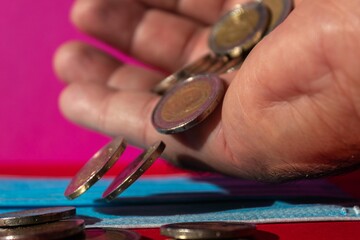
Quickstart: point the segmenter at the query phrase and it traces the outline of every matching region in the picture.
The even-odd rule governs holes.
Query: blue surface
[[[360,220],[360,210],[356,203],[337,188],[323,180],[295,182],[277,185],[263,184],[218,176],[210,176],[206,177],[178,177],[142,178],[135,183],[114,201],[108,202],[100,199],[102,193],[109,184],[110,180],[102,180],[96,184],[87,192],[75,200],[69,201],[62,195],[70,179],[40,179],[0,178],[0,213],[23,209],[53,206],[77,206],[77,214],[86,220],[88,226],[137,227],[155,227],[168,223],[187,221],[229,221],[272,222],[355,220]]]

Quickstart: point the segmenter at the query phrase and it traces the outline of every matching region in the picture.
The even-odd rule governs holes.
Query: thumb
[[[224,101],[223,112],[224,129],[228,145],[240,167],[251,172],[257,169],[259,178],[284,179],[322,175],[360,164],[360,123],[359,119],[360,107],[360,31],[360,1],[352,0],[341,3],[335,0],[326,0],[308,1],[304,0],[291,14],[284,23],[261,41],[253,50],[229,87]]]

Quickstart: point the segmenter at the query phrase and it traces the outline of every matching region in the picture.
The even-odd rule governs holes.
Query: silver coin
[[[56,221],[72,217],[76,214],[76,209],[73,207],[51,207],[47,208],[41,208],[26,210],[21,211],[11,212],[0,214],[0,227],[8,227],[21,226],[37,224],[49,222]]]
[[[109,228],[86,228],[84,232],[85,236],[85,240],[140,240],[141,236],[137,233],[133,231],[121,229]]]
[[[186,223],[180,223],[168,224],[160,227],[160,231],[162,235],[170,237],[177,239],[237,239],[245,237],[250,237],[254,235],[256,228],[254,224],[235,222],[188,222]]]
[[[269,26],[267,30],[267,34],[269,33],[279,25],[279,24],[283,22],[292,10],[293,8],[293,0],[262,0],[261,2],[269,9],[271,14],[271,18]]]
[[[79,196],[85,192],[103,176],[117,161],[126,148],[126,143],[122,136],[114,139],[103,147],[98,151],[93,156],[79,171],[72,179],[65,191],[64,195],[69,199],[73,199]]]
[[[156,130],[161,133],[168,134],[183,132],[195,126],[205,120],[215,109],[222,99],[224,94],[224,85],[221,79],[214,75],[198,75],[188,79],[183,82],[176,85],[165,94],[158,103],[153,112],[152,117],[152,123]]]
[[[161,141],[159,141],[146,150],[141,154],[132,162],[116,177],[105,191],[102,196],[108,200],[112,200],[113,199],[125,190],[135,182],[154,162],[161,155],[165,148],[165,144]]]
[[[0,228],[0,240],[24,240],[22,239],[31,240],[57,240],[72,237],[79,234],[83,232],[84,226],[84,220],[78,219],[70,219],[68,220],[64,220],[48,223],[34,225],[21,227]]]
[[[257,1],[237,5],[236,7],[221,18],[213,27],[208,40],[209,47],[215,54],[224,55],[228,55],[232,57],[238,57],[245,51],[249,50],[260,41],[266,30],[269,24],[270,16],[268,9],[262,4]]]

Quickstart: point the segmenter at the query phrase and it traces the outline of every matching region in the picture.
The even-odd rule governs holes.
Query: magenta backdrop
[[[70,23],[68,15],[73,0],[63,0],[59,1],[43,0],[30,1],[26,0],[13,0],[9,1],[1,1],[0,6],[0,112],[0,168],[6,165],[29,164],[60,164],[85,161],[102,145],[107,142],[109,138],[74,125],[63,118],[58,109],[57,98],[63,86],[56,78],[52,69],[52,56],[56,48],[62,43],[71,39],[89,40],[90,39],[78,32]],[[124,159],[133,158],[139,151],[132,148],[124,154]]]

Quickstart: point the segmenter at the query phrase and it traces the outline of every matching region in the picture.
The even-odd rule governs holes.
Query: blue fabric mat
[[[259,223],[282,222],[360,220],[360,210],[357,203],[337,188],[324,180],[303,181],[276,185],[258,183],[219,176],[188,177],[183,176],[141,178],[111,203],[101,199],[102,194],[111,181],[103,179],[96,184],[87,192],[75,200],[69,201],[62,195],[70,179],[36,179],[14,178],[0,178],[0,213],[31,208],[55,206],[75,206],[80,217],[86,220],[87,226],[130,227],[156,227],[168,223],[188,221],[242,221]]]

